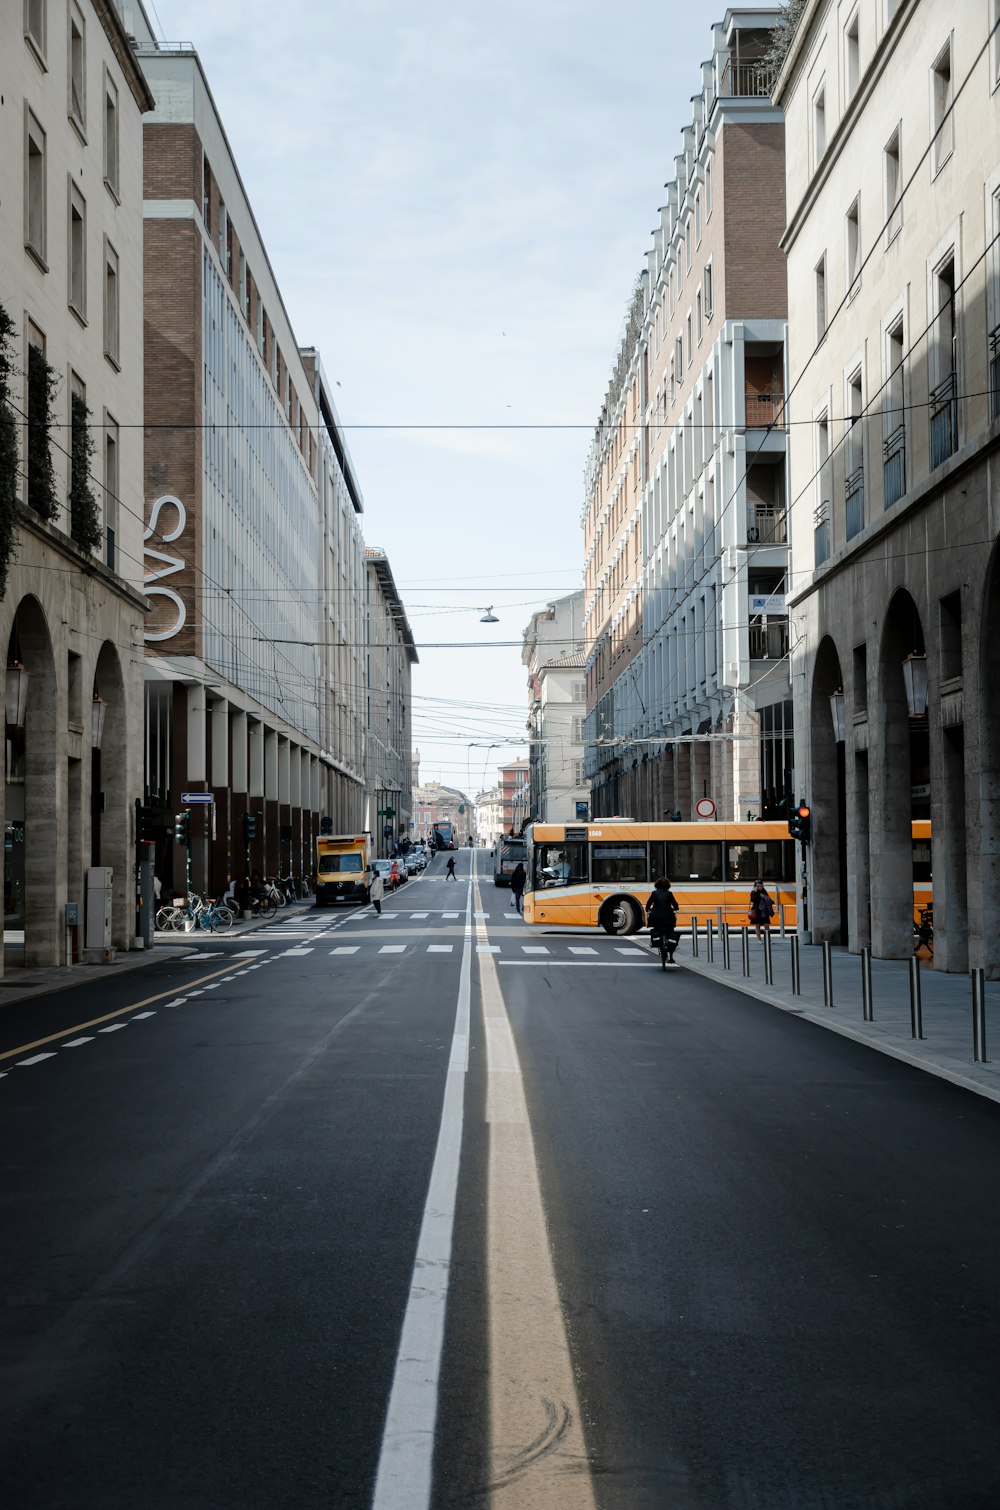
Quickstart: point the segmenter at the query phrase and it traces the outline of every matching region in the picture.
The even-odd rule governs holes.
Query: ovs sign
[[[153,602],[156,627],[145,630],[144,639],[150,642],[169,640],[178,634],[186,623],[186,607],[178,592],[169,587],[155,585],[171,575],[183,570],[186,563],[182,556],[169,554],[146,543],[155,537],[159,544],[171,544],[180,538],[186,527],[186,511],[181,501],[174,495],[165,495],[154,501],[148,525],[144,532],[144,593]]]

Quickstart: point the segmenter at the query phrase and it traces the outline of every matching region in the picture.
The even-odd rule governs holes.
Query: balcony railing
[[[786,510],[775,506],[758,505],[750,512],[747,534],[748,544],[786,544],[788,540]]]
[[[989,333],[988,341],[989,371],[990,409],[991,420],[1000,417],[1000,324]]]
[[[930,464],[934,469],[957,450],[957,389],[956,374],[953,370],[929,395],[930,418]]]
[[[763,97],[770,98],[776,78],[776,70],[761,60],[754,61],[736,60],[729,58],[724,66],[721,78],[719,92],[720,96],[751,97]]]
[[[766,624],[751,622],[749,626],[749,655],[752,660],[780,660],[788,655],[789,646],[788,619],[770,619]]]
[[[824,501],[814,512],[814,563],[817,568],[824,563],[830,556],[832,552],[832,536],[829,501]]]
[[[768,393],[754,393],[746,392],[745,397],[745,425],[750,428],[767,427],[785,428],[784,392]]]
[[[899,425],[883,443],[883,481],[884,507],[888,508],[900,499],[905,491],[905,426]]]
[[[859,466],[845,481],[845,534],[848,541],[864,528],[864,466]]]

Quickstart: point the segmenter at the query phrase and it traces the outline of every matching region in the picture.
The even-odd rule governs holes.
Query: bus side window
[[[642,843],[593,843],[592,860],[593,880],[596,884],[615,885],[627,882],[645,882],[648,878],[646,845]]]

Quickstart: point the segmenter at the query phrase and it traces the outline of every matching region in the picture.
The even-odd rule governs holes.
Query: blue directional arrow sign
[[[211,804],[215,801],[212,793],[198,792],[181,792],[181,805],[204,804]]]

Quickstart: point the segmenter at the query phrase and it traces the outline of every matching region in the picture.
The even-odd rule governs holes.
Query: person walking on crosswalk
[[[456,871],[455,860],[453,856],[449,856],[446,868],[446,879],[456,880]]]
[[[381,873],[376,871],[373,876],[369,891],[369,898],[377,915],[381,916],[382,910],[382,900],[384,893],[384,884]]]

